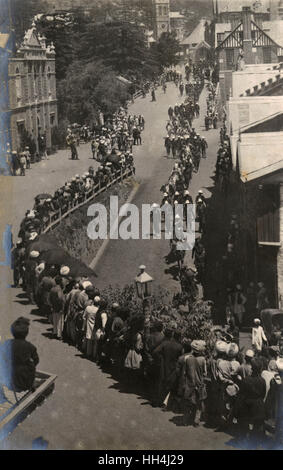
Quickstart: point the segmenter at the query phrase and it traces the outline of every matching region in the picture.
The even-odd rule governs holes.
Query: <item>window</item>
[[[226,58],[227,66],[233,66],[234,64],[234,49],[227,49],[226,52]]]
[[[164,16],[167,16],[168,12],[167,6],[164,6],[163,8],[163,12]]]
[[[21,101],[22,97],[22,90],[21,77],[19,69],[20,68],[16,68],[16,77],[15,81],[16,93],[17,104],[19,105]]]
[[[163,9],[162,11],[162,6],[159,6],[158,9],[158,15],[161,16],[162,16]]]
[[[55,114],[51,113],[53,114],[50,114],[50,125],[53,126],[54,126],[55,122]]]

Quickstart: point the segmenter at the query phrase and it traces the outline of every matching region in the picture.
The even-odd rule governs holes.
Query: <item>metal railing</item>
[[[115,184],[122,181],[135,173],[134,167],[133,166],[123,169],[116,171],[111,180],[107,184],[103,184],[100,182],[93,187],[92,189],[81,196],[77,199],[70,201],[64,207],[57,210],[49,214],[49,219],[43,223],[42,233],[46,233],[50,231],[73,212],[84,205],[89,202],[97,196]]]

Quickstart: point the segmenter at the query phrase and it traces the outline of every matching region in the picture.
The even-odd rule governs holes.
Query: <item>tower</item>
[[[154,26],[154,30],[155,38],[158,39],[164,31],[165,32],[170,32],[170,0],[153,0],[154,12],[154,19],[155,17]]]

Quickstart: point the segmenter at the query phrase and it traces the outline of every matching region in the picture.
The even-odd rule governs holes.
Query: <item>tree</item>
[[[54,42],[56,57],[56,76],[57,80],[64,79],[66,75],[68,67],[75,59],[74,37],[78,30],[77,21],[81,24],[81,16],[72,17],[74,16],[67,14],[58,16],[54,15],[44,15],[37,21],[36,26],[38,32],[46,36],[48,43]]]
[[[156,62],[156,58],[147,47],[143,32],[134,24],[117,22],[112,22],[108,23],[98,24],[89,23],[77,42],[77,56],[88,63],[95,60],[101,60],[106,65],[110,67],[117,73],[128,77],[132,75],[136,76],[143,75],[149,78],[158,71],[159,64]]]
[[[15,35],[16,43],[18,44],[22,42],[25,33],[31,26],[34,16],[40,13],[44,10],[45,6],[44,0],[7,0],[10,4],[10,11],[13,27],[15,31]]]
[[[156,55],[157,60],[162,67],[168,67],[177,65],[178,61],[178,54],[181,50],[179,42],[176,38],[176,33],[174,32],[168,33],[170,32],[163,32],[156,44],[152,47]]]
[[[112,113],[116,111],[118,107],[124,104],[129,97],[124,87],[116,80],[116,75],[111,68],[105,66],[102,62],[90,63],[86,65],[78,61],[72,64],[69,68],[65,79],[60,81],[58,87],[58,94],[60,105],[60,117],[65,117],[71,122],[77,122],[82,124],[85,122],[95,122],[97,118],[98,109],[105,113]]]

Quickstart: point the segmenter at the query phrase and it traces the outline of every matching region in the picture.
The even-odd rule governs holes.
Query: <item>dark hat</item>
[[[94,287],[95,286],[90,285],[86,287],[85,291],[88,296],[88,297],[93,298],[96,296],[96,291]]]
[[[24,317],[19,317],[11,326],[11,331],[14,337],[23,337],[27,336],[29,329],[30,320]]]

